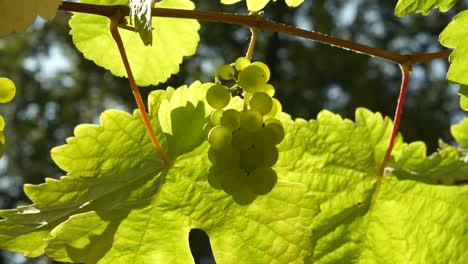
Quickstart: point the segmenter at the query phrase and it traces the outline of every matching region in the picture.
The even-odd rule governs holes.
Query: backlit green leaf
[[[466,85],[462,85],[459,89],[458,93],[460,96],[460,106],[463,110],[468,111],[468,86]]]
[[[454,18],[443,31],[440,36],[440,43],[445,46],[454,50],[450,56],[450,60],[451,64],[446,78],[450,81],[466,85],[468,85],[468,15],[468,10],[460,13],[456,16]]]
[[[458,124],[451,127],[451,132],[453,136],[457,141],[460,145],[460,146],[464,148],[468,148],[468,118],[464,118],[463,121]]]
[[[432,9],[438,8],[442,12],[446,12],[455,4],[457,0],[399,0],[396,6],[395,13],[398,16],[405,16],[409,14],[418,13],[422,13],[426,16]]]
[[[83,125],[76,128],[74,137],[68,139],[67,144],[52,150],[52,158],[68,175],[58,180],[49,179],[42,185],[26,185],[25,190],[33,205],[0,211],[0,247],[36,257],[44,252],[53,259],[66,262],[107,263],[113,261],[139,263],[194,263],[187,241],[190,229],[199,228],[209,235],[214,255],[218,263],[412,263],[461,263],[467,256],[468,186],[460,184],[468,180],[468,165],[460,156],[456,148],[449,146],[427,158],[425,146],[422,142],[407,144],[398,136],[393,155],[384,176],[377,175],[391,131],[391,121],[364,109],[356,110],[356,123],[324,110],[315,120],[291,119],[286,113],[280,116],[286,131],[286,137],[279,146],[280,156],[275,168],[279,181],[271,192],[244,206],[235,203],[230,195],[211,188],[207,181],[207,171],[210,166],[207,154],[209,148],[200,129],[212,110],[203,100],[210,84],[203,85],[197,82],[191,86],[152,92],[149,98],[149,112],[158,137],[174,162],[167,167],[163,165],[147,136],[137,111],[133,116],[114,110],[107,111],[101,116],[101,125]]]
[[[173,74],[177,73],[184,56],[189,56],[194,54],[199,41],[198,31],[200,26],[196,20],[156,17],[152,18],[153,46],[145,46],[141,41],[138,33],[125,29],[119,29],[134,76],[138,85],[144,86],[165,82]],[[85,57],[93,61],[97,64],[109,70],[116,76],[127,76],[124,67],[120,54],[109,30],[109,18],[99,16],[75,13],[69,23],[75,46],[83,53]],[[155,7],[186,9],[194,9],[193,3],[188,0],[165,0],[156,2]],[[106,5],[128,5],[130,0],[84,0],[80,2]]]

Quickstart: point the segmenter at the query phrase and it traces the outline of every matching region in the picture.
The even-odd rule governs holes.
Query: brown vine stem
[[[288,25],[265,19],[255,14],[249,15],[230,14],[226,13],[207,11],[158,8],[152,8],[152,16],[179,18],[196,19],[200,21],[219,22],[240,25],[265,31],[279,32],[308,39],[360,53],[394,62],[400,64],[405,64],[409,63],[414,64],[438,58],[444,58],[448,57],[451,51],[449,50],[433,53],[413,55],[404,55],[374,47],[368,46],[347,40],[341,39],[318,32],[301,29]],[[59,10],[86,13],[110,17],[118,11],[122,14],[129,15],[129,6],[117,5],[108,6],[69,2],[64,1],[59,7]]]
[[[133,74],[125,50],[121,37],[118,31],[118,25],[120,21],[123,17],[118,9],[115,14],[109,17],[110,19],[110,31],[117,45],[122,58],[123,63],[127,73],[129,82],[133,93],[144,124],[148,134],[155,148],[163,161],[165,166],[171,163],[170,159],[159,143],[151,124],[143,101],[141,95],[134,79]]]
[[[394,145],[395,140],[397,135],[400,121],[404,104],[405,97],[410,76],[412,66],[409,64],[400,64],[402,74],[402,78],[399,96],[395,114],[392,132],[390,139],[385,156],[381,164],[379,171],[379,175],[382,176],[384,175],[384,171],[389,161]]]

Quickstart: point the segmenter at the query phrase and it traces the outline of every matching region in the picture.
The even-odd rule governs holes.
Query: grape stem
[[[110,17],[110,31],[118,47],[128,78],[130,85],[144,124],[147,132],[151,140],[153,145],[161,158],[165,166],[171,163],[171,160],[162,148],[158,140],[150,122],[146,109],[137,85],[136,85],[132,71],[125,50],[123,42],[120,35],[118,31],[118,27],[119,23],[123,17],[118,9],[114,15]]]
[[[400,64],[400,68],[402,73],[402,78],[399,96],[395,113],[394,121],[393,125],[392,132],[385,156],[381,164],[379,171],[379,175],[382,176],[384,175],[384,171],[389,161],[394,145],[395,140],[398,133],[399,125],[402,113],[406,93],[409,80],[412,67],[411,64]]]
[[[409,63],[414,64],[428,61],[440,58],[446,58],[451,54],[452,50],[444,50],[440,52],[410,55],[406,54],[401,54],[374,47],[361,44],[348,40],[337,38],[329,35],[314,31],[309,31],[263,18],[257,14],[246,15],[232,14],[209,11],[160,8],[152,8],[152,16],[193,19],[201,21],[217,22],[240,25],[265,31],[278,32],[308,39],[329,45],[379,58],[394,62],[394,63],[403,64]],[[69,2],[65,1],[59,6],[59,10],[86,13],[110,17],[118,11],[128,17],[130,11],[129,6],[121,5],[100,5]]]
[[[256,42],[257,38],[258,30],[255,28],[250,28],[251,34],[251,38],[246,55],[245,57],[250,60],[252,60],[252,58]]]

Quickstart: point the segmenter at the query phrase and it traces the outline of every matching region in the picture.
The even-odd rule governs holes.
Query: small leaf
[[[145,46],[152,45],[152,36],[153,38],[152,29],[152,20],[151,9],[153,5],[153,0],[130,0],[130,16],[132,21],[134,22],[136,31],[140,34],[140,38],[141,38]]]
[[[458,94],[459,94],[461,98],[460,99],[460,105],[463,110],[468,111],[468,86],[466,85],[462,85],[459,89]]]
[[[441,44],[449,48],[455,49],[450,56],[450,60],[451,64],[446,78],[450,81],[466,85],[468,85],[468,14],[468,10],[458,13],[454,18],[443,31],[440,35],[439,39]]]
[[[36,16],[40,16],[49,21],[55,14],[59,5],[61,4],[62,0],[20,0],[14,1],[2,0],[0,3],[0,16],[1,20],[0,27],[0,37],[8,34],[12,32],[25,32],[27,28],[31,25]]]
[[[399,0],[396,6],[395,10],[395,14],[400,17],[415,13],[422,13],[426,15],[433,9],[438,8],[442,12],[446,12],[455,4],[457,0]]]

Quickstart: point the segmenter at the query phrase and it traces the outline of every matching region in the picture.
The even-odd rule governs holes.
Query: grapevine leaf
[[[14,1],[0,0],[0,17],[1,21],[0,26],[0,37],[8,34],[12,32],[25,32],[28,27],[32,24],[36,16],[40,16],[45,19],[49,20],[54,17],[59,5],[61,4],[62,0],[22,0]]]
[[[450,81],[466,85],[468,85],[468,65],[468,10],[467,10],[460,13],[456,16],[454,18],[442,32],[439,39],[441,44],[449,48],[455,49],[450,56],[450,60],[451,64],[446,78]]]
[[[460,145],[460,146],[464,148],[468,148],[468,118],[464,118],[460,123],[451,127],[451,132],[453,136],[457,141]]]
[[[179,72],[179,66],[184,56],[189,56],[195,53],[199,40],[198,30],[200,26],[197,20],[156,17],[152,19],[152,29],[153,46],[146,46],[140,41],[137,33],[119,27],[119,32],[122,38],[132,70],[138,85],[143,86],[154,85],[165,81],[173,74]],[[76,13],[70,21],[71,32],[75,46],[83,53],[85,57],[93,61],[97,64],[109,70],[116,76],[127,76],[117,47],[109,30],[109,19],[101,16]],[[193,3],[188,0],[165,0],[157,2],[154,7],[169,8],[194,9]],[[128,5],[130,0],[84,0],[80,2],[104,5]]]
[[[271,0],[246,0],[248,9],[249,11],[256,12],[262,10]],[[300,5],[304,0],[285,0],[286,4],[290,7],[296,7]],[[228,5],[240,2],[242,0],[221,0],[221,3],[224,4]],[[277,0],[272,0],[274,1],[276,1]]]
[[[468,86],[466,85],[462,85],[459,89],[458,93],[461,97],[460,100],[460,106],[463,110],[468,111]]]
[[[415,13],[422,13],[426,15],[433,9],[438,8],[442,12],[446,12],[455,4],[457,0],[399,0],[396,6],[395,13],[396,15],[401,17],[404,16]]]
[[[132,21],[134,22],[136,31],[140,34],[140,38],[141,38],[145,46],[152,45],[152,22],[151,9],[153,5],[153,0],[130,0],[130,16]]]
[[[414,263],[459,262],[468,257],[465,249],[468,245],[465,224],[468,219],[467,186],[456,184],[468,179],[468,167],[454,147],[448,147],[426,159],[424,143],[405,144],[400,136],[396,141],[394,152],[385,176],[377,176],[391,131],[392,121],[360,108],[353,122],[326,111],[321,112],[315,121],[293,120],[286,114],[280,116],[286,131],[286,137],[279,147],[280,157],[275,167],[279,180],[274,189],[246,206],[239,205],[226,193],[211,188],[207,181],[207,171],[210,166],[207,156],[208,146],[199,128],[208,118],[212,109],[204,101],[209,84],[194,83],[189,87],[151,92],[149,99],[149,112],[158,136],[174,162],[170,167],[163,167],[147,136],[137,113],[132,116],[113,110],[105,112],[101,118],[101,125],[77,126],[74,137],[67,140],[67,144],[52,150],[52,158],[68,175],[58,180],[50,179],[40,186],[26,185],[25,190],[33,205],[0,211],[0,247],[34,256],[44,252],[53,259],[66,262],[107,263],[116,260],[143,263],[194,263],[187,241],[190,228],[201,228],[209,235],[217,263],[301,263],[309,261],[337,263],[361,261],[367,263]],[[236,107],[242,105],[234,100]]]

